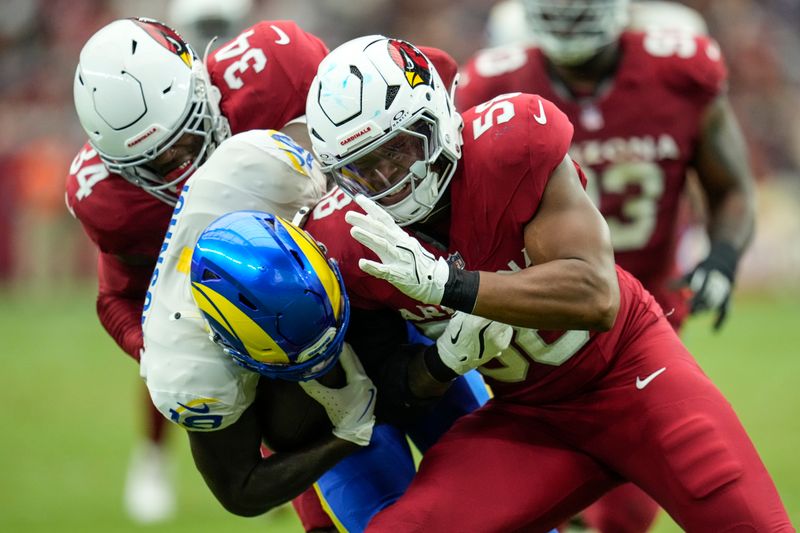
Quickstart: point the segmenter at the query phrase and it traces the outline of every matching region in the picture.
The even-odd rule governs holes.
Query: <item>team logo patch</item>
[[[171,421],[175,423],[191,429],[202,430],[212,430],[218,428],[221,424],[222,420],[222,416],[212,412],[219,400],[212,398],[199,398],[186,403],[177,402],[177,407],[169,410]]]
[[[294,141],[291,137],[274,130],[269,130],[268,133],[271,138],[289,163],[298,173],[308,176],[313,163],[313,155],[304,149]]]
[[[192,68],[192,53],[183,39],[175,30],[155,20],[143,18],[133,20],[156,41],[169,51],[175,54],[185,63],[187,67]]]
[[[449,254],[446,260],[447,264],[453,266],[458,269],[463,270],[467,267],[465,261],[461,255],[457,250],[456,252]]]
[[[391,39],[388,42],[388,50],[390,55],[399,68],[405,72],[406,79],[411,87],[413,88],[421,84],[431,85],[431,68],[427,58],[423,55],[421,51],[408,42]]]

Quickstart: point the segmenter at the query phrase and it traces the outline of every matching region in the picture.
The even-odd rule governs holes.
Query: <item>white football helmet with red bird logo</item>
[[[230,134],[227,122],[220,114],[210,90],[211,85],[203,64],[192,49],[177,32],[160,22],[149,19],[125,19],[112,22],[93,35],[82,49],[74,81],[74,100],[80,122],[89,137],[89,141],[109,169],[168,203],[175,203],[177,196],[168,190],[188,176],[213,150],[215,146]],[[162,175],[147,165],[172,147],[187,133],[198,137],[193,153],[174,161],[175,165]]]
[[[452,97],[430,60],[416,46],[404,41],[373,35],[349,41],[330,53],[321,63],[309,92],[306,109],[308,125],[313,147],[325,173],[331,176],[348,194],[362,193],[380,203],[401,226],[425,219],[431,214],[447,187],[461,155],[461,131],[463,122],[453,106]]]

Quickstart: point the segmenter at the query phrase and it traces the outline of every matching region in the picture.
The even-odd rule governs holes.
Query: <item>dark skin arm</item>
[[[260,450],[262,431],[258,410],[261,406],[256,402],[245,411],[237,422],[222,430],[210,432],[188,432],[191,449],[195,464],[212,492],[225,509],[234,514],[242,516],[256,516],[292,499],[300,494],[343,458],[359,448],[356,444],[337,438],[326,430],[322,436],[289,450],[282,450],[266,458],[261,457]]]
[[[395,310],[378,309],[366,310],[352,307],[347,340],[359,356],[367,374],[371,377],[379,391],[376,409],[376,415],[381,422],[388,422],[402,427],[424,414],[433,401],[445,393],[455,375],[451,374],[438,382],[429,371],[425,362],[426,350],[436,349],[419,344],[409,344],[405,320]]]
[[[732,245],[741,254],[752,239],[755,222],[755,207],[754,180],[747,157],[747,148],[737,121],[726,95],[720,95],[710,104],[702,119],[701,134],[693,165],[697,171],[698,177],[708,203],[709,212],[708,229],[709,237],[714,241],[723,241]]]
[[[256,400],[233,425],[220,430],[211,432],[188,432],[191,449],[196,466],[213,494],[227,511],[242,516],[256,516],[292,499],[301,493],[343,458],[359,448],[356,444],[338,438],[330,433],[330,426],[323,408],[303,392],[299,385],[290,382],[265,380],[260,385]],[[398,379],[407,379],[411,395],[424,404],[442,395],[450,385],[450,381],[438,382],[427,370],[423,357],[426,348],[420,345],[405,345],[411,355],[406,376],[393,376]],[[294,406],[291,417],[318,421],[323,418],[325,423],[305,425],[304,429],[292,434],[285,422],[279,421],[286,413],[268,410],[281,403]],[[405,337],[405,324],[396,312],[393,321],[377,312],[379,323],[396,324],[389,331],[390,338]],[[368,337],[364,344],[382,347],[375,359],[389,358],[403,354],[390,351],[398,348]],[[320,379],[326,386],[333,387],[343,384],[344,376],[342,368],[338,366]],[[260,452],[261,439],[268,442],[275,453],[267,458],[262,458]],[[402,403],[412,399],[402,395],[396,400]],[[376,372],[380,372],[377,362]]]
[[[501,274],[481,271],[478,295],[473,314],[513,325],[541,329],[608,330],[613,326],[619,306],[619,290],[608,226],[582,188],[577,171],[567,155],[552,173],[536,215],[527,225],[524,232],[525,249],[533,265],[512,274]]]

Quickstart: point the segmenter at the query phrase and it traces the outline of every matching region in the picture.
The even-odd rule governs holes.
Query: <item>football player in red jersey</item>
[[[590,192],[609,226],[617,263],[636,276],[664,309],[673,327],[679,328],[687,313],[713,309],[718,313],[713,327],[718,330],[726,316],[738,260],[751,238],[754,225],[754,183],[746,158],[747,151],[726,95],[726,68],[718,47],[710,38],[681,28],[682,24],[702,25],[685,6],[655,5],[660,20],[657,28],[649,19],[647,4],[629,6],[628,0],[577,1],[524,0],[531,34],[538,46],[508,46],[481,51],[466,64],[456,98],[458,109],[467,109],[499,94],[516,91],[540,94],[556,104],[576,126],[569,155],[587,172]],[[711,242],[709,255],[683,278],[691,291],[679,287],[675,256],[681,228],[681,202],[690,168],[695,170],[709,209],[708,232]],[[646,531],[656,515],[657,505],[630,485],[613,491],[582,515],[588,524],[601,531],[629,532]],[[631,7],[636,7],[634,24],[651,28],[646,32],[624,30]]]
[[[481,51],[465,65],[456,97],[457,108],[464,110],[504,93],[518,91],[540,94],[560,107],[576,127],[570,153],[588,174],[599,200],[598,205],[610,227],[617,262],[638,277],[670,315],[670,322],[679,327],[688,311],[716,310],[715,328],[721,326],[726,314],[738,259],[752,236],[754,221],[753,179],[746,158],[747,150],[726,95],[726,68],[718,47],[710,38],[667,25],[645,32],[625,31],[629,0],[555,2],[551,0],[526,0],[528,20],[539,47],[508,46]],[[676,276],[674,255],[678,232],[678,208],[688,169],[695,169],[709,205],[709,233],[712,251],[688,279],[694,294],[689,302],[670,283]]]
[[[281,129],[302,139],[306,127],[288,123],[304,114],[305,96],[318,63],[328,51],[325,44],[290,21],[263,21],[249,28],[210,55],[205,64],[175,31],[160,22],[146,19],[117,20],[101,29],[84,45],[75,77],[74,96],[79,118],[90,139],[71,164],[66,186],[66,204],[99,250],[97,310],[101,323],[122,349],[137,361],[142,347],[141,314],[147,289],[182,183],[213,150],[216,145],[231,134],[253,129]],[[174,498],[165,481],[160,448],[164,441],[164,420],[146,397],[149,442],[136,452],[126,487],[126,507],[137,521],[156,521],[171,514]],[[317,518],[331,524],[322,513]]]
[[[354,308],[392,309],[429,327],[466,312],[515,326],[508,349],[480,369],[496,395],[484,407],[462,418],[425,455],[416,478],[400,500],[377,515],[369,525],[372,531],[542,531],[557,525],[619,483],[630,480],[642,488],[688,531],[758,530],[792,531],[787,515],[771,479],[732,408],[686,350],[653,298],[634,277],[615,264],[607,225],[583,189],[585,178],[567,153],[574,129],[565,115],[542,96],[516,93],[502,95],[458,115],[435,69],[412,44],[371,35],[343,44],[323,61],[309,93],[306,111],[313,147],[326,172],[359,203],[358,207],[340,190],[333,190],[315,209],[305,227],[338,261]],[[444,381],[459,372],[458,358],[426,357],[427,370]],[[458,330],[444,333],[458,343]],[[341,237],[351,224],[351,239]]]

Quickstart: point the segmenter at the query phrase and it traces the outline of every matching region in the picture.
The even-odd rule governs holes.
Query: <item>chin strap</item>
[[[221,112],[220,106],[221,96],[220,90],[212,83],[206,65],[208,56],[213,45],[218,39],[217,35],[210,40],[205,49],[202,60],[196,69],[197,75],[204,83],[206,90],[206,99],[214,122],[213,126],[215,140],[217,144],[231,136],[232,134],[228,120]]]

